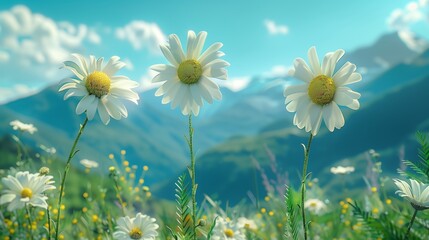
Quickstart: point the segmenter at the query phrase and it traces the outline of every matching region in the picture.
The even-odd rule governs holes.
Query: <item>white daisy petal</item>
[[[222,43],[218,42],[213,44],[206,50],[205,50],[197,60],[202,63],[206,58],[212,54],[215,54],[223,45]]]
[[[195,48],[196,42],[196,35],[194,31],[188,31],[188,35],[187,50],[187,59],[192,59],[193,57],[193,52]]]
[[[77,64],[80,68],[82,72],[82,75],[85,76],[89,75],[87,63],[85,59],[82,55],[78,54],[72,54],[72,56],[76,58],[78,60]]]
[[[358,82],[362,80],[362,78],[361,74],[360,74],[356,72],[352,73],[348,79],[343,83],[343,85],[347,85]]]
[[[65,68],[69,70],[74,74],[80,79],[82,80],[84,79],[86,75],[80,66],[74,62],[72,61],[66,61],[64,62],[63,63],[63,68]]]
[[[89,104],[93,102],[94,96],[95,95],[86,95],[81,99],[76,108],[76,114],[79,115],[86,111],[89,106]]]
[[[192,54],[192,59],[197,59],[200,55],[205,42],[207,36],[207,32],[203,31],[199,33],[197,37],[195,47]]]
[[[212,62],[213,61],[222,57],[225,55],[224,53],[220,51],[215,51],[217,52],[214,52],[208,55],[202,60],[200,62],[201,65],[204,66]]]
[[[169,49],[177,63],[179,63],[185,60],[186,58],[183,52],[182,46],[180,40],[176,34],[172,34],[170,35],[169,36]]]
[[[314,46],[310,48],[308,52],[308,57],[312,71],[315,77],[319,75],[323,73],[322,72],[320,64],[317,53],[316,49]]]
[[[309,108],[309,112],[311,121],[311,131],[313,136],[316,136],[320,128],[322,117],[322,109],[324,108],[319,105],[315,104],[311,104]]]
[[[310,82],[314,77],[313,73],[312,72],[304,60],[300,58],[297,58],[294,62],[294,68],[293,76],[300,80],[304,81],[305,82]]]
[[[322,66],[322,70],[326,76],[333,76],[333,75],[335,68],[336,65],[340,58],[344,55],[345,51],[341,49],[336,50],[336,51],[329,55],[329,58],[328,63],[325,69],[324,70]]]
[[[356,70],[356,65],[347,62],[334,74],[333,78],[337,87],[343,86],[344,84]]]
[[[99,99],[95,97],[94,98],[93,96],[91,104],[90,102],[89,105],[87,109],[87,116],[88,120],[92,120],[94,118],[98,105],[98,103]]]
[[[109,76],[109,77],[114,75],[117,71],[124,67],[126,64],[118,60],[121,59],[117,56],[112,56],[111,58],[103,69],[103,72]]]

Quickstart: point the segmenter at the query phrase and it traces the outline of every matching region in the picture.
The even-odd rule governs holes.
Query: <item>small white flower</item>
[[[422,183],[412,179],[410,179],[411,185],[411,187],[408,183],[408,182],[397,179],[393,179],[395,185],[400,189],[396,191],[398,195],[408,200],[414,208],[418,210],[422,210],[429,209],[429,185],[427,184]]]
[[[4,204],[9,203],[7,210],[12,211],[23,208],[28,204],[37,207],[45,208],[49,207],[46,201],[48,198],[43,193],[47,190],[51,190],[56,188],[52,185],[55,181],[52,181],[53,177],[48,175],[31,174],[27,171],[23,172],[17,172],[15,177],[10,175],[6,177],[2,178],[2,182],[6,189],[4,190],[2,195],[0,198],[0,205]]]
[[[81,161],[80,159],[80,163],[85,167],[88,168],[97,168],[99,166],[98,162],[87,159],[83,159]]]
[[[330,171],[332,172],[330,173],[337,174],[347,174],[351,173],[355,171],[355,168],[353,166],[349,166],[343,167],[344,166],[340,166],[336,167],[331,167]]]
[[[245,240],[246,238],[244,232],[244,226],[239,226],[239,224],[235,224],[231,221],[228,221],[221,217],[217,217],[216,223],[215,227],[213,231],[212,239],[215,240]]]
[[[304,204],[304,208],[305,208],[314,213],[315,214],[319,214],[324,210],[326,209],[326,205],[321,200],[317,199],[307,199]]]
[[[63,67],[71,71],[77,77],[64,79],[60,84],[61,86],[59,91],[67,90],[64,96],[64,101],[72,96],[82,97],[76,108],[76,114],[80,115],[85,112],[89,120],[93,119],[97,111],[103,123],[107,125],[110,121],[110,117],[119,120],[128,116],[128,112],[121,100],[128,100],[138,105],[139,95],[131,89],[138,87],[138,83],[130,80],[125,76],[114,76],[116,72],[125,66],[125,63],[119,61],[120,58],[116,56],[111,57],[107,64],[102,68],[103,58],[96,59],[92,54],[88,63],[83,56],[76,54],[72,54],[78,62],[69,61],[65,61]]]
[[[244,217],[241,217],[237,219],[237,223],[238,227],[247,229],[252,230],[257,230],[257,226],[254,220],[248,219]]]
[[[31,134],[32,134],[37,131],[37,128],[32,124],[27,124],[22,122],[18,120],[13,120],[15,121],[11,121],[10,124],[12,126],[13,130],[17,130],[23,132],[27,132]]]
[[[44,145],[40,145],[39,147],[44,151],[47,153],[51,154],[55,154],[56,153],[56,149],[53,147],[48,147]]]
[[[223,43],[216,42],[201,54],[207,34],[206,32],[201,32],[197,35],[192,31],[188,31],[187,53],[183,52],[181,43],[177,35],[173,34],[170,35],[168,44],[160,46],[163,53],[171,65],[163,64],[151,65],[151,69],[159,73],[152,80],[153,83],[164,82],[162,86],[155,93],[156,96],[163,96],[162,101],[163,104],[172,103],[172,108],[180,107],[182,114],[186,115],[193,114],[197,116],[203,103],[203,99],[209,103],[213,103],[213,99],[221,100],[222,96],[218,85],[211,79],[216,79],[227,80],[227,72],[224,68],[230,65],[229,63],[219,58],[225,55],[219,51]]]
[[[138,213],[135,218],[126,217],[122,217],[118,219],[117,223],[116,230],[113,234],[113,238],[117,240],[132,240],[136,239],[145,240],[145,239],[150,240],[155,239],[156,236],[158,236],[157,230],[159,226],[155,223],[157,219]]]
[[[323,120],[329,131],[333,132],[335,128],[339,129],[344,126],[345,120],[339,106],[346,106],[356,111],[360,106],[359,102],[360,94],[350,89],[347,85],[360,81],[362,78],[360,74],[356,72],[356,66],[347,61],[335,74],[334,72],[336,65],[345,52],[340,49],[334,52],[330,52],[325,55],[322,65],[320,65],[315,46],[311,47],[308,52],[310,66],[301,58],[297,58],[294,62],[294,68],[288,73],[292,76],[304,82],[304,84],[300,85],[288,86],[284,92],[286,108],[288,112],[296,112],[293,121],[294,125],[301,129],[304,128],[314,136],[318,133],[322,120]]]

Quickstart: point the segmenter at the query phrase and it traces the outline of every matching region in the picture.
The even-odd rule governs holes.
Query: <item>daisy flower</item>
[[[73,78],[67,78],[61,82],[59,91],[67,90],[64,96],[64,101],[72,96],[82,97],[76,108],[76,114],[80,115],[85,112],[89,120],[93,119],[97,111],[103,123],[107,125],[111,117],[117,120],[121,119],[122,117],[126,118],[128,114],[127,110],[121,100],[127,100],[136,104],[140,97],[132,89],[138,87],[138,83],[130,80],[125,76],[115,75],[116,72],[125,66],[124,62],[119,61],[120,58],[116,56],[111,57],[107,63],[103,68],[103,58],[98,59],[91,55],[88,63],[84,57],[78,54],[73,54],[77,62],[65,61],[63,67],[71,71],[76,76]]]
[[[31,205],[35,207],[40,207],[45,209],[49,206],[46,201],[48,198],[43,193],[47,190],[51,190],[57,188],[51,184],[55,183],[52,180],[53,176],[46,175],[32,174],[27,171],[23,172],[17,172],[15,177],[10,175],[6,177],[2,178],[2,182],[5,189],[0,199],[0,205],[4,204],[9,203],[7,210],[12,211],[24,208],[26,204]]]
[[[359,102],[360,94],[350,89],[347,85],[360,81],[362,78],[360,74],[356,72],[356,66],[349,62],[345,63],[336,73],[334,71],[339,60],[344,54],[344,50],[340,49],[334,52],[330,52],[326,54],[321,65],[320,65],[315,46],[308,50],[309,65],[301,58],[297,58],[294,62],[294,67],[288,74],[304,82],[304,84],[298,85],[288,86],[284,92],[286,108],[289,112],[296,112],[293,121],[294,125],[301,129],[304,128],[314,136],[318,133],[323,118],[323,120],[329,131],[333,132],[335,128],[339,129],[344,126],[344,118],[339,106],[346,106],[356,111],[360,106]]]
[[[99,166],[98,162],[87,159],[83,159],[81,161],[80,159],[80,163],[85,167],[88,168],[97,168]]]
[[[355,168],[351,166],[343,167],[344,166],[339,166],[337,167],[331,167],[330,169],[331,173],[335,174],[337,174],[335,175],[340,174],[345,175],[343,174],[348,174],[355,171]]]
[[[117,240],[125,240],[142,239],[140,240],[149,239],[155,239],[156,236],[158,236],[157,230],[159,226],[155,223],[156,219],[140,213],[137,213],[136,218],[124,217],[118,218],[116,230],[113,234],[113,238]]]
[[[214,229],[213,230],[212,240],[245,240],[246,238],[244,232],[243,226],[239,225],[240,224],[235,224],[231,221],[227,221],[221,217],[217,217],[216,224]]]
[[[427,184],[422,183],[412,179],[410,179],[411,185],[408,182],[397,179],[393,179],[395,185],[400,189],[396,191],[396,194],[410,201],[411,205],[417,210],[422,210],[429,209],[429,185]]]
[[[251,230],[257,230],[257,226],[254,220],[248,219],[244,217],[241,217],[237,219],[237,225],[241,228],[243,228]]]
[[[304,208],[309,210],[309,211],[314,213],[315,214],[320,214],[324,209],[325,211],[326,207],[325,203],[318,199],[307,199],[304,204]]]
[[[23,132],[27,132],[31,134],[32,134],[37,131],[37,128],[32,124],[27,124],[22,122],[18,120],[13,120],[15,121],[11,121],[10,124],[12,126],[13,130],[17,130]]]
[[[215,43],[201,54],[207,34],[204,30],[197,35],[192,31],[188,31],[187,49],[186,54],[182,49],[181,43],[177,35],[171,33],[167,44],[160,47],[164,55],[171,64],[159,64],[151,66],[151,69],[159,73],[152,80],[153,83],[164,82],[155,93],[156,96],[163,96],[162,101],[163,104],[171,103],[172,108],[180,107],[182,114],[187,115],[191,114],[198,116],[200,108],[203,104],[203,99],[209,103],[213,103],[213,99],[221,100],[222,96],[218,85],[211,79],[216,79],[227,80],[227,72],[224,68],[230,65],[229,63],[219,58],[225,55],[219,51],[223,43]]]

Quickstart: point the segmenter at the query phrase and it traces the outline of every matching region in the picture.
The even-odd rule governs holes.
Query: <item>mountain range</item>
[[[251,157],[257,159],[264,168],[270,164],[266,154],[267,147],[276,155],[280,169],[293,173],[300,167],[302,152],[300,144],[306,142],[306,134],[292,126],[292,114],[285,111],[283,103],[283,87],[295,81],[286,76],[275,77],[255,76],[248,87],[238,92],[222,89],[223,100],[212,105],[204,106],[200,117],[194,118],[195,138],[195,150],[197,150],[197,174],[200,192],[235,202],[245,197],[247,192],[262,187],[259,174],[255,181],[255,169]],[[346,123],[344,128],[333,133],[322,132],[315,138],[312,153],[310,168],[316,175],[324,169],[345,158],[355,156],[370,148],[385,149],[403,144],[418,129],[427,130],[429,117],[424,105],[425,89],[429,89],[429,52],[418,54],[408,49],[395,33],[383,35],[374,45],[361,48],[347,54],[346,59],[371,70],[357,87],[358,91],[362,93],[362,108],[357,112],[345,111]],[[128,105],[129,117],[120,121],[113,120],[106,127],[97,119],[89,123],[78,146],[80,150],[76,158],[88,158],[98,161],[104,172],[111,164],[107,156],[111,153],[118,157],[121,149],[126,150],[129,163],[141,166],[146,165],[150,167],[147,183],[157,185],[155,195],[172,199],[171,189],[176,178],[186,167],[188,160],[188,150],[184,137],[187,132],[187,117],[182,115],[177,111],[171,111],[169,105],[162,105],[160,99],[155,97],[153,91],[147,91],[140,94],[141,100],[138,106]],[[21,136],[24,143],[36,148],[39,144],[56,147],[59,156],[65,157],[84,117],[75,115],[76,99],[64,101],[62,94],[57,92],[58,86],[52,86],[34,95],[5,104],[0,106],[0,135],[14,133],[8,123],[16,119],[33,124],[40,130],[32,136]],[[380,65],[378,59],[383,59],[389,63]],[[334,149],[330,146],[341,146]]]

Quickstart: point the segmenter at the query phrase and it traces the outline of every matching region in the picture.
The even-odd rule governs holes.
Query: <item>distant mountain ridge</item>
[[[255,76],[248,87],[236,93],[223,88],[223,100],[202,108],[201,116],[194,118],[195,138],[195,149],[201,159],[198,164],[199,171],[209,177],[218,174],[217,167],[227,165],[233,170],[225,184],[234,184],[238,176],[246,175],[247,168],[242,169],[234,167],[238,162],[248,167],[250,154],[259,159],[265,159],[264,146],[280,145],[287,141],[289,146],[275,149],[284,152],[278,156],[283,159],[285,152],[292,151],[301,143],[303,134],[292,126],[292,114],[286,112],[284,108],[283,86],[293,80],[286,76],[271,77]],[[79,147],[80,151],[76,158],[90,158],[98,161],[104,170],[111,165],[107,157],[109,153],[114,153],[118,157],[120,150],[124,148],[127,152],[127,159],[131,164],[148,165],[152,168],[148,177],[149,182],[174,181],[177,174],[183,170],[188,163],[188,151],[184,138],[187,132],[187,118],[178,111],[171,111],[169,105],[162,105],[160,98],[154,96],[154,89],[140,94],[141,100],[138,106],[128,104],[129,118],[118,121],[114,120],[105,127],[98,118],[90,122],[82,137]],[[57,148],[60,156],[66,156],[83,117],[75,114],[78,98],[63,101],[63,94],[57,92],[57,86],[53,86],[34,95],[5,104],[0,106],[0,134],[14,133],[8,123],[16,119],[34,124],[40,129],[37,133],[28,137],[23,136],[25,142],[36,147],[36,143]],[[401,79],[409,80],[426,76],[426,55],[416,56],[414,52],[402,50],[397,55],[405,59],[414,57],[415,61],[400,65],[395,58],[390,62],[404,68],[395,67],[379,75],[374,80],[360,86],[359,89],[371,89],[371,96],[362,91],[362,99],[369,102],[395,87],[403,87]],[[351,52],[349,56],[357,62],[378,55],[389,56],[389,52],[378,50],[378,44],[394,42],[395,48],[402,49],[405,45],[401,42],[396,42],[394,33],[380,38],[375,45]],[[389,77],[386,73],[395,76],[403,76],[400,80]],[[384,87],[388,79],[394,79],[388,87]],[[238,192],[231,195],[232,199],[242,195]],[[289,163],[297,166],[299,161]],[[301,150],[296,148],[297,154],[301,154]],[[159,194],[164,196],[161,188]],[[209,183],[204,180],[203,185]]]

